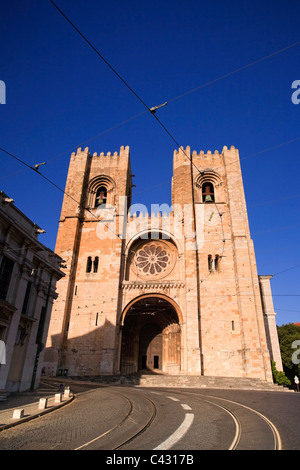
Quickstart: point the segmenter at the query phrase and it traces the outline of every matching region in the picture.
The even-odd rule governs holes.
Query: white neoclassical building
[[[4,193],[0,191],[0,354],[0,395],[13,391],[23,391],[38,387],[41,372],[43,351],[47,333],[53,301],[56,296],[56,283],[63,275],[60,269],[62,259],[38,240],[38,235],[44,231],[25,216],[15,205],[13,200]]]

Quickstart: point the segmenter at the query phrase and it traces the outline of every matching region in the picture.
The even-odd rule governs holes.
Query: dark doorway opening
[[[139,344],[139,358],[140,356],[139,364],[141,369],[159,369],[159,357],[162,357],[162,333],[161,329],[158,324],[150,323],[143,326],[140,333]]]
[[[120,372],[123,374],[133,374],[143,370],[149,373],[169,373],[176,374],[180,369],[181,347],[181,334],[178,316],[174,308],[169,301],[158,296],[147,297],[135,301],[127,311],[122,330],[122,339],[120,363]]]

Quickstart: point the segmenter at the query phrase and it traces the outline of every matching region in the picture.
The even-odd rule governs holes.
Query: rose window
[[[135,265],[139,273],[145,276],[157,276],[163,274],[167,271],[171,264],[172,257],[167,245],[156,243],[149,243],[151,244],[146,244],[136,252],[135,261]]]

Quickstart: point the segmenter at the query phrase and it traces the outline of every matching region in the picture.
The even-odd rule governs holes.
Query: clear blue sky
[[[292,103],[292,82],[300,79],[300,44],[232,74],[232,72],[300,41],[300,1],[262,1],[142,0],[57,0],[57,4],[145,102],[150,107],[168,101],[168,105],[160,110],[159,117],[178,143],[193,150],[222,150],[224,145],[237,147],[240,153],[251,234],[254,241],[259,274],[276,274],[272,281],[277,324],[300,321],[299,273],[300,266],[299,239],[300,232],[299,187],[300,155],[300,106]],[[1,5],[1,66],[0,79],[6,83],[6,105],[0,105],[0,146],[32,165],[47,161],[40,171],[64,189],[70,155],[78,146],[89,147],[91,153],[119,151],[120,146],[130,145],[133,172],[136,176],[133,201],[148,205],[155,203],[171,203],[170,197],[173,153],[175,144],[138,100],[99,58],[58,12],[49,0],[2,0]],[[40,177],[0,151],[0,189],[8,194],[23,212],[47,232],[40,237],[41,242],[54,249],[63,194]],[[184,94],[209,83],[196,91]]]

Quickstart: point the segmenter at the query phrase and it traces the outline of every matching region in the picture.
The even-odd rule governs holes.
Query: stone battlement
[[[159,220],[164,219],[168,219],[173,217],[174,215],[173,211],[172,213],[171,211],[169,215],[165,212],[161,213],[163,212],[154,213],[153,211],[150,215],[147,211],[145,214],[141,212],[138,213],[136,212],[132,214],[129,211],[128,216],[128,220],[129,222],[136,219],[144,219],[142,220],[151,219],[157,219]]]
[[[185,148],[182,145],[178,150],[174,150],[173,157],[173,163],[174,169],[182,166],[183,165],[190,165],[190,159],[197,163],[195,164],[203,168],[207,166],[207,165],[211,166],[216,165],[219,167],[224,164],[223,160],[230,158],[236,158],[238,151],[234,146],[228,147],[225,145],[220,153],[217,149],[212,152],[211,150],[197,152],[196,150],[191,151],[190,145]]]
[[[96,152],[93,153],[92,157],[106,157],[104,158],[111,157],[118,157],[129,156],[129,146],[123,147],[125,146],[121,146],[120,148],[120,152],[118,153],[117,151],[104,153],[103,151],[99,154]],[[89,154],[89,147],[86,147],[83,151],[81,147],[77,148],[77,153],[73,152],[71,157],[79,156],[83,154]]]
[[[69,376],[111,376],[138,373],[141,367],[165,374],[161,385],[174,386],[217,386],[215,377],[225,376],[222,386],[240,386],[243,378],[261,380],[267,385],[272,381],[267,335],[274,342],[273,323],[265,321],[264,313],[273,318],[274,312],[271,303],[265,303],[266,313],[262,309],[261,294],[271,295],[266,279],[261,282],[257,276],[255,253],[250,233],[238,150],[233,146],[213,151],[178,147],[174,152],[171,186],[171,201],[167,203],[154,203],[153,199],[144,204],[132,202],[132,178],[129,147],[122,146],[118,152],[96,153],[80,148],[72,156],[69,168],[55,251],[67,264],[65,280],[58,283],[58,295],[51,315],[45,361],[50,370],[65,370]],[[141,382],[147,386],[155,386],[151,379]],[[203,376],[214,378],[208,382]],[[203,195],[213,196],[207,200]],[[166,376],[175,376],[173,381]]]
[[[227,146],[224,146],[221,153],[217,150],[216,149],[213,153],[211,150],[207,150],[206,153],[202,150],[198,153],[195,149],[191,152],[190,146],[187,146],[185,150],[183,146],[181,146],[178,150],[174,150],[174,157],[182,156],[182,155],[186,157],[191,155],[194,157],[200,157],[204,158],[211,157],[215,157],[217,158],[221,156],[228,148]],[[229,150],[236,150],[235,146],[231,146]]]

